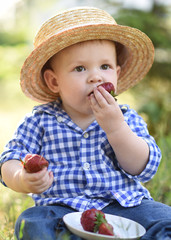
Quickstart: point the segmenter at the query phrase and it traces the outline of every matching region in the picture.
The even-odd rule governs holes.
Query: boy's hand
[[[149,148],[147,143],[141,138],[136,135],[130,128],[124,120],[124,117],[120,109],[118,104],[112,96],[100,86],[94,90],[94,94],[90,95],[90,104],[93,112],[97,121],[102,128],[106,132],[108,140],[115,153],[116,158],[120,165],[124,170],[130,174],[134,175],[138,175],[142,172],[146,165],[149,159]]]
[[[118,104],[115,100],[113,96],[109,93],[102,87],[99,86],[98,88],[94,89],[94,95],[93,93],[90,97],[90,104],[97,121],[106,133],[106,134],[113,133],[119,129],[123,125],[124,121],[124,117],[120,109]]]
[[[43,192],[48,189],[51,185],[53,181],[53,174],[52,172],[48,172],[47,168],[43,168],[41,171],[34,173],[27,173],[25,169],[22,167],[20,174],[20,178],[21,184],[23,188],[26,192],[31,193],[39,194]]]

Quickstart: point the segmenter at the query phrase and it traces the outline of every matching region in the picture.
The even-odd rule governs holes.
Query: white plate
[[[63,220],[69,230],[76,235],[77,235],[87,240],[108,240],[115,239],[122,240],[120,239],[127,240],[125,239],[133,240],[137,239],[144,235],[146,231],[144,227],[136,222],[125,218],[113,215],[107,214],[105,214],[107,220],[113,227],[115,236],[110,236],[94,233],[89,232],[84,230],[80,222],[81,214],[83,213],[79,212],[70,213],[65,215],[63,218]]]

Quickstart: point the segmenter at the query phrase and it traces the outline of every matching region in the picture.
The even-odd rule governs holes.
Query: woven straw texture
[[[29,97],[36,101],[45,103],[51,101],[56,100],[58,96],[49,90],[41,75],[42,66],[56,53],[63,49],[76,43],[88,40],[102,39],[111,40],[120,43],[117,50],[118,60],[121,66],[121,73],[118,80],[117,94],[119,94],[138,83],[147,73],[151,67],[154,59],[154,48],[150,39],[142,32],[132,27],[118,25],[112,17],[106,12],[100,9],[89,7],[85,7],[81,8],[76,8],[65,11],[58,14],[43,24],[36,36],[34,43],[34,49],[25,61],[21,70],[20,82],[23,92]]]

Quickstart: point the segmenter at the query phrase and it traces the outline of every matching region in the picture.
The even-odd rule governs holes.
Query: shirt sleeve
[[[148,129],[147,128],[147,124],[146,124],[141,116],[139,116],[135,110],[129,108],[129,106],[127,106],[127,110],[124,114],[125,120],[133,132],[137,134],[136,135],[142,138],[148,144],[149,148],[149,160],[145,168],[139,175],[133,176],[127,173],[122,169],[123,172],[130,178],[134,178],[134,180],[138,180],[142,182],[146,182],[150,180],[155,174],[157,171],[161,158],[161,152],[154,139],[149,133]]]
[[[29,153],[32,153],[39,154],[39,153],[41,149],[41,142],[43,131],[40,126],[39,121],[40,121],[40,117],[39,116],[35,114],[30,114],[32,115],[27,115],[25,118],[18,127],[13,137],[8,143],[5,147],[4,151],[0,157],[0,180],[3,184],[3,181],[1,175],[1,168],[3,163],[7,161],[15,159],[16,160],[24,159],[25,155]]]

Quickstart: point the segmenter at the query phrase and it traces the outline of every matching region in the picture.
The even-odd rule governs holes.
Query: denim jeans
[[[66,229],[64,224],[62,218],[65,214],[70,213],[76,211],[66,206],[54,205],[51,206],[36,206],[28,209],[21,214],[18,219],[15,226],[15,235],[17,240],[61,240],[65,239],[76,240],[81,240],[81,238],[72,234]],[[171,207],[161,203],[145,199],[144,199],[140,205],[135,207],[125,208],[119,205],[119,204],[116,200],[111,204],[103,209],[104,213],[116,215],[128,218],[133,220],[139,223],[144,226],[147,232],[141,239],[144,240],[167,240],[171,239]],[[65,238],[67,234],[70,238]]]

